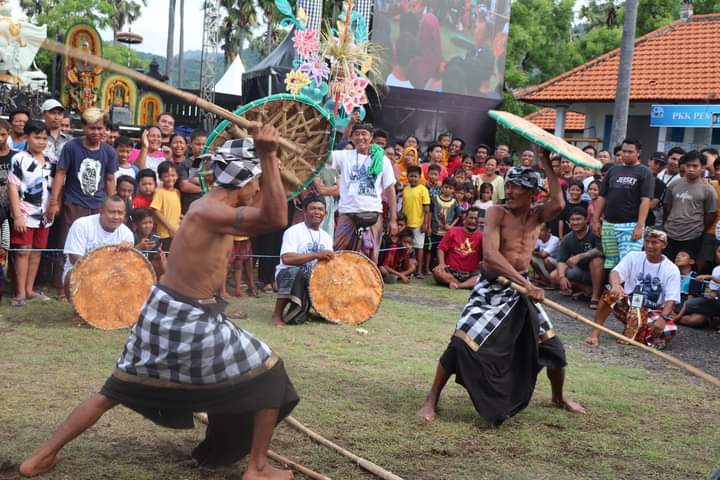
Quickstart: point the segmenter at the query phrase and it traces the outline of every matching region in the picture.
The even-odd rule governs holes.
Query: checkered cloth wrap
[[[508,286],[504,286],[488,279],[481,274],[471,293],[469,300],[462,313],[461,318],[457,321],[456,329],[465,332],[480,347],[490,336],[493,332],[511,313],[517,302],[521,300],[520,293]],[[541,305],[534,304],[538,311],[540,322],[538,334],[538,338],[544,338],[546,333],[550,331],[553,327],[547,314]]]
[[[117,363],[117,368],[128,374],[166,380],[182,384],[205,385],[221,383],[261,366],[271,355],[271,349],[261,341],[236,326],[221,314],[212,315],[208,311],[178,300],[154,285],[142,309],[138,322],[132,327],[123,352]]]
[[[260,163],[255,150],[253,138],[247,137],[243,139],[230,140],[224,143],[212,156],[213,161],[212,166],[216,185],[223,186],[240,188],[244,186],[256,177],[261,174],[261,168]]]

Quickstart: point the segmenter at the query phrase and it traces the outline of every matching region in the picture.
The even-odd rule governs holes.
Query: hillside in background
[[[201,56],[202,52],[199,50],[191,50],[184,53],[184,72],[185,78],[181,88],[192,89],[199,89],[200,84],[201,64]],[[242,59],[246,70],[250,69],[258,63],[262,58],[258,53],[247,48],[242,55]],[[147,66],[154,57],[160,66],[159,71],[164,73],[165,65],[165,58],[161,56],[155,55],[145,52],[137,51],[138,58]],[[216,56],[216,81],[220,79],[224,73],[226,67],[224,63],[224,55],[221,53]],[[173,63],[172,80],[172,84],[177,86],[178,64],[176,55]]]

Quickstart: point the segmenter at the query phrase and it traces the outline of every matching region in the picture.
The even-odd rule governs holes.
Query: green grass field
[[[588,415],[572,415],[551,407],[548,381],[543,373],[531,406],[498,429],[488,428],[474,410],[464,390],[452,382],[445,391],[438,420],[430,425],[416,423],[414,414],[427,393],[436,363],[446,344],[467,294],[423,284],[410,287],[398,285],[387,286],[387,296],[377,316],[362,326],[367,333],[348,327],[316,322],[298,327],[273,328],[268,324],[274,298],[267,295],[259,299],[233,301],[230,311],[240,309],[250,316],[239,324],[266,341],[280,354],[302,400],[293,415],[313,430],[406,479],[703,479],[720,461],[720,399],[718,391],[682,374],[665,375],[630,366],[605,366],[576,347],[581,340],[577,335],[565,337],[569,360],[567,392],[588,407]],[[0,308],[0,426],[0,479],[16,477],[16,464],[50,433],[78,402],[98,390],[112,369],[125,341],[126,331],[106,332],[92,329],[74,319],[71,306],[53,301],[20,309]],[[46,478],[63,479],[239,479],[242,466],[211,471],[194,467],[188,454],[203,435],[203,429],[175,431],[159,428],[121,406],[113,410],[63,452],[63,462]],[[374,478],[338,454],[316,444],[286,426],[280,426],[271,448],[336,480]]]

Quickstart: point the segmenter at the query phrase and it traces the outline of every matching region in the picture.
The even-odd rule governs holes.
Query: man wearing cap
[[[602,295],[595,317],[595,323],[602,326],[611,312],[625,325],[624,335],[657,348],[665,348],[678,331],[672,320],[675,302],[680,302],[680,272],[677,266],[661,253],[667,244],[667,234],[659,230],[648,230],[645,235],[643,252],[629,252],[611,271],[609,277],[609,284]],[[599,344],[600,330],[594,328],[585,341],[590,345],[595,346]]]
[[[300,401],[280,359],[265,343],[230,322],[223,313],[226,303],[215,295],[225,281],[227,257],[235,235],[256,235],[284,226],[287,219],[287,203],[280,176],[277,156],[278,134],[273,127],[263,126],[254,137],[254,148],[260,160],[235,155],[231,152],[213,157],[214,188],[205,196],[192,204],[176,234],[169,255],[166,272],[152,289],[130,334],[115,369],[100,391],[77,407],[50,439],[21,464],[20,473],[26,476],[40,475],[52,469],[63,446],[96,423],[107,410],[122,404],[160,425],[172,428],[193,428],[193,412],[207,412],[209,421],[205,438],[191,453],[197,464],[211,467],[232,464],[249,454],[243,480],[268,479],[286,480],[292,478],[291,472],[276,469],[267,462],[267,452],[274,428]],[[258,178],[261,168],[263,172],[260,186]]]
[[[52,162],[56,162],[59,158],[63,147],[70,137],[62,131],[62,121],[64,117],[64,107],[58,100],[52,99],[48,99],[43,103],[41,108],[43,119],[49,130],[48,143],[44,153]]]
[[[394,187],[396,180],[391,163],[380,146],[373,143],[373,126],[368,123],[352,123],[351,139],[355,148],[351,150],[336,150],[332,152],[329,168],[337,169],[340,195],[338,210],[339,214],[335,229],[334,250],[351,250],[356,248],[357,237],[356,232],[359,227],[368,227],[373,241],[373,249],[372,260],[377,263],[379,248],[383,232],[383,191],[385,194],[389,219],[389,230],[392,235],[397,234],[396,215],[397,217],[396,198]]]
[[[531,168],[519,166],[509,170],[506,179],[506,204],[491,207],[487,212],[483,243],[483,261],[481,273],[444,354],[440,358],[431,390],[417,416],[422,421],[431,421],[437,416],[437,406],[441,391],[452,374],[456,374],[456,382],[465,386],[478,413],[491,424],[497,426],[526,407],[531,399],[539,371],[545,366],[552,389],[552,400],[555,405],[573,412],[585,412],[581,405],[566,398],[563,393],[565,358],[564,348],[554,331],[547,315],[539,304],[544,298],[544,291],[530,283],[527,273],[530,260],[541,226],[560,212],[564,204],[562,192],[556,175],[550,167],[545,167],[549,192],[546,203],[534,205],[533,200],[538,190],[542,190],[540,174]],[[527,289],[527,294],[522,294],[500,280],[499,275]]]

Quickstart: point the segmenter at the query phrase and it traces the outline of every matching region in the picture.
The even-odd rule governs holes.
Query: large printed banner
[[[477,96],[487,98],[500,98],[503,78],[507,39],[509,30],[510,0],[376,0],[372,24],[372,40],[383,48],[385,66],[382,79],[377,80],[390,86]]]

